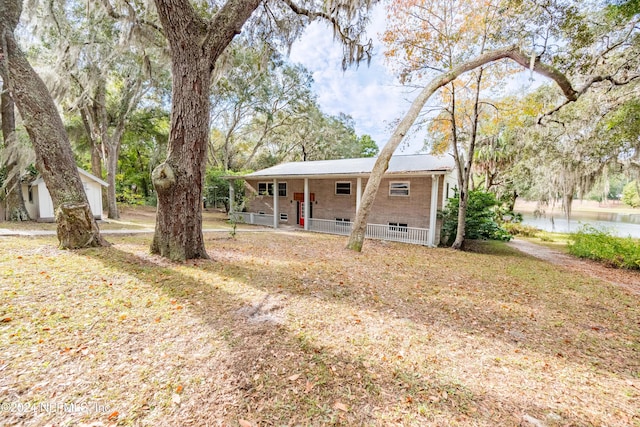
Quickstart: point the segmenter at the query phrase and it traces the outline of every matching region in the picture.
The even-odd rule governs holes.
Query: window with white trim
[[[409,196],[410,192],[410,182],[406,181],[399,182],[399,181],[391,182],[389,184],[389,196]]]
[[[258,182],[258,195],[264,195],[273,196],[273,182]],[[287,197],[287,182],[278,182],[278,197]]]
[[[351,182],[336,182],[335,190],[335,194],[338,195],[350,195],[351,193]]]
[[[408,231],[408,224],[406,223],[393,222],[389,222],[389,231],[394,232],[400,232],[407,233]]]

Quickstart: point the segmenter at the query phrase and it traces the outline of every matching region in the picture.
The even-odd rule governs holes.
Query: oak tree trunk
[[[3,138],[6,152],[10,154],[6,167],[6,180],[4,184],[5,191],[6,219],[10,221],[28,221],[30,218],[23,199],[21,179],[21,172],[17,156],[18,156],[16,144],[14,102],[9,94],[6,83],[3,83],[2,89],[2,93],[0,97],[2,130]]]
[[[74,159],[70,143],[63,124],[55,105],[44,83],[30,65],[17,43],[13,33],[19,21],[22,9],[22,0],[4,0],[0,5],[0,39],[3,59],[0,68],[4,81],[8,82],[11,95],[20,113],[35,150],[37,167],[49,190],[55,211],[60,247],[69,249],[90,246],[100,246],[106,244],[101,236],[96,222],[92,214]],[[78,210],[84,211],[84,221],[78,221]]]
[[[155,0],[156,8],[171,50],[172,70],[172,101],[171,124],[167,159],[153,171],[152,178],[158,199],[156,226],[150,252],[175,260],[207,258],[202,231],[202,191],[206,161],[206,152],[209,140],[210,82],[215,62],[261,2],[261,0],[227,0],[209,21],[202,18],[188,0]]]
[[[207,59],[199,56],[196,47],[192,46],[189,52],[184,51],[173,53],[173,98],[168,159],[153,171],[152,180],[157,193],[158,204],[155,231],[151,251],[173,260],[181,260],[199,258],[208,258],[204,245],[202,230],[202,190],[206,160],[209,126],[209,83],[211,75]]]

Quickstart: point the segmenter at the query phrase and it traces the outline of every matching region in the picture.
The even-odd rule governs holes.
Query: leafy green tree
[[[360,151],[358,157],[374,157],[379,153],[379,148],[375,142],[370,135],[365,135],[359,136],[358,140]]]
[[[502,216],[504,212],[500,209],[501,205],[493,193],[480,190],[473,190],[469,192],[469,200],[466,212],[465,225],[465,234],[466,238],[474,240],[480,239],[506,241],[510,240],[511,236],[500,224]],[[458,215],[460,198],[457,189],[454,197],[449,200],[446,207],[442,210],[441,215],[443,220],[441,232],[441,242],[449,247],[456,239],[456,235],[458,231]]]
[[[623,203],[634,208],[640,207],[640,192],[639,188],[638,181],[631,181],[624,186],[621,199]]]
[[[149,108],[147,109],[139,109],[134,112],[128,122],[123,135],[119,166],[119,173],[122,178],[118,180],[117,197],[121,200],[126,200],[127,193],[133,199],[148,205],[156,206],[156,195],[150,178],[151,171],[161,163],[166,151],[169,129],[169,116],[167,112],[158,108]]]
[[[116,190],[122,186],[116,179],[122,140],[127,122],[154,82],[163,76],[167,77],[165,67],[159,59],[164,48],[164,41],[161,34],[147,19],[152,18],[148,11],[138,11],[121,3],[100,2],[91,7],[82,2],[71,0],[55,0],[46,5],[50,18],[36,26],[42,39],[40,54],[51,58],[50,62],[57,79],[52,84],[68,113],[78,114],[91,147],[91,171],[98,176],[102,176],[102,165],[106,168],[107,194],[107,210],[109,218],[119,218],[116,200]]]

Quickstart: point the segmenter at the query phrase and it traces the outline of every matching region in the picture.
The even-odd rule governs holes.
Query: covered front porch
[[[342,183],[344,178],[319,179],[282,177],[257,184],[260,189],[256,193],[265,209],[248,209],[252,212],[230,212],[230,219],[243,223],[278,228],[282,226],[294,224],[301,229],[308,231],[340,235],[349,235],[353,227],[353,221],[361,203],[366,177],[358,177],[353,179],[355,189],[355,205],[351,205],[350,213],[333,211],[329,217],[326,207],[318,206],[318,198],[323,199],[323,204],[331,204],[336,195],[327,195],[326,187]],[[390,215],[387,224],[374,222],[367,224],[365,237],[367,238],[431,246],[436,246],[438,242],[436,232],[437,212],[442,195],[439,189],[442,185],[442,174],[434,174],[425,177],[425,185],[430,187],[428,193],[429,199],[421,201],[420,215],[427,227],[414,227]],[[300,188],[302,192],[286,192],[292,188]],[[233,182],[230,181],[230,192],[233,193]],[[265,189],[269,189],[265,194],[261,191]],[[313,189],[311,183],[316,184]],[[380,213],[376,216],[380,220]]]
[[[430,229],[426,228],[420,228],[391,226],[382,224],[367,224],[365,237],[367,238],[430,246],[435,246],[430,240]],[[353,226],[353,222],[311,218],[305,221],[304,230],[315,232],[339,235],[350,235]],[[274,227],[279,227],[273,220],[274,216],[269,214],[263,214],[243,212],[230,213],[230,217],[235,221],[250,224]]]

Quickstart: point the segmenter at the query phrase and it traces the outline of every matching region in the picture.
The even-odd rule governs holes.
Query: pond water
[[[536,218],[531,212],[523,213],[523,224],[532,226],[546,231],[563,232],[574,232],[579,230],[583,225],[587,224],[599,228],[606,228],[611,234],[623,237],[629,237],[640,238],[640,214],[629,214],[598,212],[573,212],[569,223],[561,213],[555,213]]]

